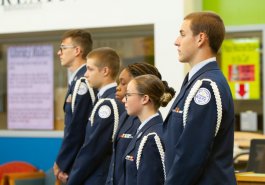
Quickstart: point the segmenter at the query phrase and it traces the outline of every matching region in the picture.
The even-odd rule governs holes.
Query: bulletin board
[[[54,108],[53,101],[54,101],[53,94],[54,81],[53,76],[53,46],[48,44],[49,45],[36,45],[14,46],[10,46],[8,49],[7,66],[8,108],[8,129],[23,129],[46,130],[52,130],[54,125],[53,108]]]
[[[231,89],[232,93],[234,99],[260,99],[260,49],[260,38],[236,38],[234,39],[225,39],[222,45],[222,62],[221,67],[223,72],[227,79]]]
[[[226,34],[222,46],[218,55],[217,60],[222,71],[225,76],[230,87],[234,102],[235,120],[235,131],[241,131],[242,121],[241,114],[251,111],[257,115],[257,120],[256,122],[257,126],[256,131],[265,134],[265,121],[264,117],[265,113],[264,97],[265,77],[265,67],[264,63],[265,59],[265,50],[264,46],[265,40],[265,25],[251,25],[247,26],[232,26],[226,27]]]

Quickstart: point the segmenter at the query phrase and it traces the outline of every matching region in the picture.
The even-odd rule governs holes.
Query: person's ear
[[[198,35],[197,40],[198,47],[202,46],[207,40],[208,37],[207,37],[206,33],[202,32],[201,31]]]
[[[102,70],[104,76],[108,76],[110,72],[110,69],[107,67],[103,67]]]
[[[79,56],[80,55],[81,57],[82,53],[82,49],[78,46],[74,48],[76,49],[75,50],[76,56]]]
[[[142,99],[142,103],[143,105],[147,104],[150,100],[150,97],[147,95],[143,95]]]

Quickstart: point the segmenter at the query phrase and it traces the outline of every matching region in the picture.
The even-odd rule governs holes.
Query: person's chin
[[[118,95],[115,95],[115,98],[120,101],[122,102],[122,98]]]
[[[181,63],[187,63],[181,58],[180,58],[177,60]]]
[[[126,110],[127,114],[130,116],[131,116],[131,112],[127,110],[129,109],[126,109]]]
[[[127,114],[130,116],[136,116],[134,113],[127,110]]]

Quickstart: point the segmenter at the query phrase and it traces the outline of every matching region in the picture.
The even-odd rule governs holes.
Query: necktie
[[[189,74],[188,72],[184,79],[181,87],[180,91],[171,107],[170,111],[171,113],[171,110],[176,108],[177,104],[177,102],[178,102],[180,97],[182,97],[182,96],[185,91],[184,92],[184,87],[187,83],[188,85],[189,78]]]
[[[72,85],[68,84],[67,93],[68,94],[70,94],[71,86]]]
[[[189,73],[186,74],[188,75],[186,75],[182,84],[181,88],[186,85],[189,79]]]

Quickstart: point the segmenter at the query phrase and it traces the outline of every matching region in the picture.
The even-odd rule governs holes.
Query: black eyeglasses
[[[72,45],[60,45],[59,50],[61,53],[62,53],[64,49],[72,48],[76,48],[76,46]]]
[[[126,93],[125,96],[126,103],[127,101],[129,96],[136,95],[144,95],[144,93]]]

